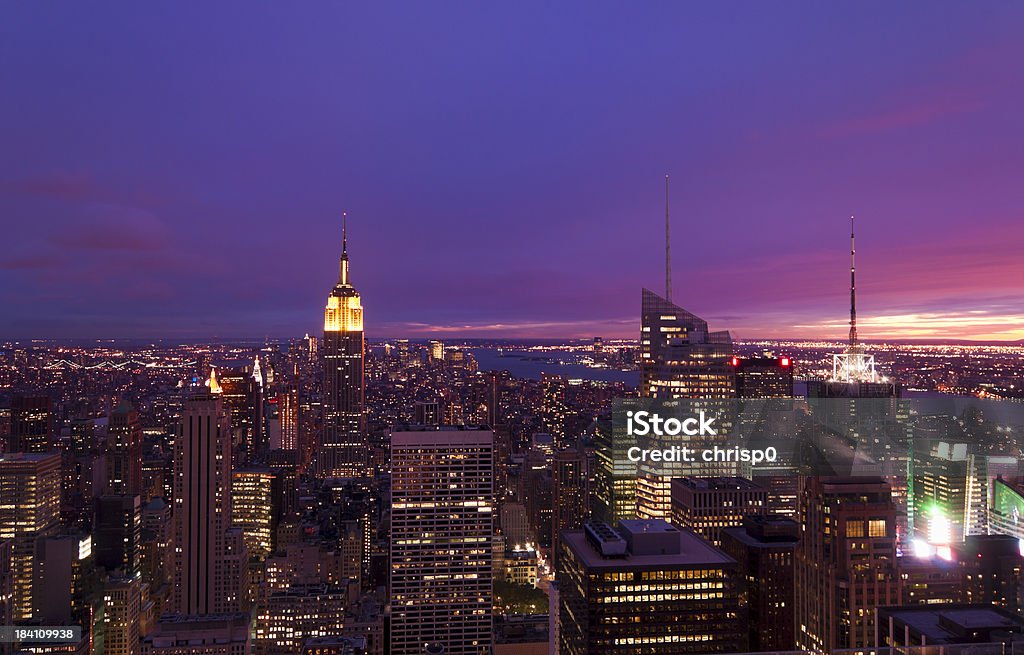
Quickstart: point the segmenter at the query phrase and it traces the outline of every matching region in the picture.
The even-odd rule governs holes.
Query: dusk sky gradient
[[[352,279],[364,298],[368,337],[637,337],[641,287],[663,292],[664,176],[672,174],[674,301],[738,337],[845,337],[848,306],[848,215],[858,216],[858,295],[863,338],[1024,338],[1024,2],[844,2],[444,3],[3,3],[0,11],[0,338],[286,337],[321,331],[324,301],[337,276],[341,210],[348,210]]]

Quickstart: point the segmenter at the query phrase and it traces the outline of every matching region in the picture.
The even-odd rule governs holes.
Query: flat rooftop
[[[676,528],[679,539],[679,553],[635,555],[628,551],[624,557],[605,557],[590,544],[582,530],[574,530],[563,533],[563,541],[580,559],[589,569],[604,570],[634,569],[638,570],[679,569],[691,569],[709,565],[716,566],[736,564],[733,559],[694,533],[684,528]],[[629,523],[647,523],[642,521],[635,521]]]
[[[683,487],[698,491],[729,490],[762,490],[764,487],[748,479],[741,477],[680,477],[672,479],[672,485]]]
[[[960,605],[932,606],[924,606],[885,608],[880,609],[881,617],[890,617],[926,637],[930,643],[963,643],[965,633],[972,631],[1002,631],[1019,633],[1024,632],[1024,620],[992,606],[976,605]]]

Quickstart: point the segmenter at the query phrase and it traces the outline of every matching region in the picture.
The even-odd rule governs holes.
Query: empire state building
[[[323,477],[350,477],[363,475],[368,466],[368,450],[364,434],[364,347],[363,314],[359,294],[349,281],[349,260],[347,250],[347,230],[343,226],[343,246],[340,261],[339,279],[328,297],[324,315],[324,333],[322,345],[323,381],[323,433],[320,450],[317,456],[317,471]]]

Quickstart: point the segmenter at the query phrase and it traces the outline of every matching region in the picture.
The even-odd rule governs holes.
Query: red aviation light
[[[790,358],[786,357],[782,357],[780,361],[780,365],[783,367],[788,367],[792,364]]]
[[[731,365],[735,367],[739,365],[739,358],[734,356],[731,361]]]

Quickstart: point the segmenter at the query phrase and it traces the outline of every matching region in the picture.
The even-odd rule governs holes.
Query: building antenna
[[[349,264],[347,250],[347,212],[343,212],[342,216],[343,228],[343,246],[339,266],[339,282],[342,286],[348,284]]]
[[[665,292],[667,301],[671,302],[672,291],[671,268],[670,222],[669,217],[669,176],[667,173],[665,176],[665,266]]]
[[[850,320],[849,343],[851,348],[856,346],[858,342],[858,338],[856,324],[856,299],[855,276],[855,245],[854,216],[850,216],[851,232],[851,271],[850,294]]]

